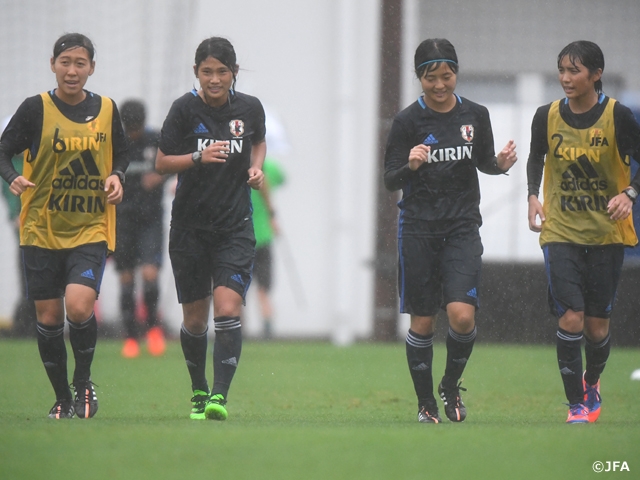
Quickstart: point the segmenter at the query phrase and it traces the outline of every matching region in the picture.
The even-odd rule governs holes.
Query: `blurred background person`
[[[131,161],[127,173],[124,200],[117,208],[117,248],[114,256],[120,282],[120,308],[126,336],[121,354],[126,358],[136,358],[140,352],[139,342],[140,332],[138,317],[145,322],[147,348],[150,354],[156,356],[162,355],[166,349],[164,332],[160,324],[158,310],[159,289],[158,276],[162,261],[163,231],[163,194],[166,177],[155,172],[155,160],[159,136],[158,132],[146,127],[146,109],[141,101],[132,99],[124,102],[121,107],[121,116],[125,132],[130,142]],[[142,282],[142,308],[137,308],[138,291],[136,287],[136,276],[138,268]]]
[[[12,316],[13,323],[9,334],[13,337],[35,337],[36,331],[36,316],[35,305],[32,300],[27,299],[25,282],[21,267],[21,257],[19,247],[16,251],[19,261],[20,297]],[[8,219],[12,228],[15,233],[16,245],[19,245],[19,216],[21,208],[20,198],[11,193],[8,184],[4,182],[0,182],[2,187],[2,196],[6,202],[8,213]],[[12,157],[11,161],[16,171],[21,175],[23,170],[23,155],[19,154]],[[0,127],[0,135],[1,135],[12,117],[7,117],[3,121]]]
[[[284,183],[285,175],[280,165],[272,157],[267,157],[263,165],[265,180],[261,190],[251,190],[251,198],[253,209],[253,218],[256,241],[256,253],[253,270],[253,276],[257,285],[257,292],[263,329],[263,335],[265,339],[270,339],[273,334],[273,307],[270,296],[273,273],[273,263],[272,244],[275,236],[280,234],[272,194],[274,190]]]

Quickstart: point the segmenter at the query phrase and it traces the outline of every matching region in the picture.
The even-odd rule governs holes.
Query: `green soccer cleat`
[[[206,418],[212,420],[218,420],[222,421],[227,419],[228,413],[225,407],[226,403],[226,400],[222,394],[216,394],[212,395],[207,404],[204,411]]]
[[[205,419],[205,408],[210,397],[209,393],[204,391],[198,390],[193,390],[193,396],[191,399],[192,405],[192,409],[190,414],[190,418],[194,420],[201,420]]]

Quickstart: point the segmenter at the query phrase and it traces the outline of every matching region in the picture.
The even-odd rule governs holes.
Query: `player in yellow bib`
[[[533,120],[531,146],[527,167],[528,182],[529,226],[532,231],[539,232],[548,276],[548,295],[551,312],[560,319],[557,334],[557,359],[569,407],[567,423],[587,423],[596,421],[601,411],[600,378],[610,353],[609,323],[623,262],[625,246],[635,246],[638,242],[630,213],[640,188],[640,174],[630,179],[630,158],[640,159],[640,128],[629,109],[603,93],[601,79],[604,68],[604,56],[597,44],[587,41],[577,41],[566,46],[558,56],[559,81],[567,97],[538,109]],[[583,335],[586,341],[585,350],[586,368],[583,373],[581,345]],[[543,174],[543,204],[537,199]]]
[[[95,68],[93,43],[86,36],[72,32],[61,37],[54,44],[51,68],[56,77],[58,88],[26,99],[18,109],[5,130],[0,141],[0,175],[10,186],[10,191],[21,198],[20,243],[28,295],[36,304],[38,345],[41,357],[56,396],[56,402],[49,414],[49,418],[94,417],[98,406],[90,371],[97,339],[97,325],[94,313],[94,305],[99,291],[107,255],[115,250],[115,205],[122,201],[124,176],[127,165],[127,143],[115,103],[110,99],[84,90],[84,86]],[[67,355],[63,333],[65,310],[69,326],[69,337],[75,360],[75,368],[73,376],[74,398],[69,387],[67,372]],[[24,167],[21,176],[10,163],[11,156],[24,151]]]

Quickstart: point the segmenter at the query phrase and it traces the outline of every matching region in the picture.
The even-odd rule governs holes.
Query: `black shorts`
[[[28,298],[34,300],[46,300],[64,297],[67,284],[78,284],[87,286],[99,293],[107,256],[107,245],[103,242],[83,245],[74,248],[61,250],[53,250],[30,246],[21,246],[27,294]]]
[[[170,231],[169,250],[179,303],[190,303],[208,297],[217,286],[225,286],[237,292],[244,299],[251,282],[253,262],[255,253],[255,238],[251,218],[237,230],[232,233],[219,234],[200,230],[191,230],[172,227]]]
[[[400,300],[400,312],[418,316],[432,316],[437,314],[439,308],[445,308],[450,302],[463,302],[479,308],[479,289],[483,248],[478,228],[454,233],[446,238],[430,238],[415,236],[400,238],[398,246],[399,252],[398,285]]]
[[[272,263],[271,244],[268,244],[256,249],[256,252],[253,271],[255,279],[259,287],[260,287],[265,291],[270,291],[272,283]]]
[[[544,246],[543,250],[548,281],[548,299],[551,313],[559,318],[569,309],[578,312],[583,312],[587,316],[601,318],[610,318],[624,258],[624,247],[620,245],[590,246],[583,246],[571,244],[550,244]]]
[[[116,247],[114,255],[117,271],[132,270],[141,265],[154,265],[159,268],[162,264],[163,244],[163,225],[161,219],[144,222],[139,222],[135,215],[117,214]]]

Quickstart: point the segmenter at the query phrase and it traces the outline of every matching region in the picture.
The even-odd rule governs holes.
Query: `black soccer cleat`
[[[418,422],[423,423],[431,423],[438,424],[442,422],[441,418],[440,418],[437,406],[435,407],[420,406],[418,414]]]
[[[460,390],[465,391],[467,390],[465,388],[460,386],[461,382],[452,388],[443,387],[442,381],[438,387],[438,393],[444,404],[445,412],[450,421],[455,422],[461,422],[465,420],[466,416],[466,409],[460,395]]]
[[[75,411],[73,402],[69,399],[70,400],[58,400],[51,409],[47,417],[54,419],[73,418]]]
[[[98,402],[94,387],[95,384],[90,380],[85,381],[77,381],[72,384],[75,390],[75,411],[78,418],[91,418],[98,412]]]

